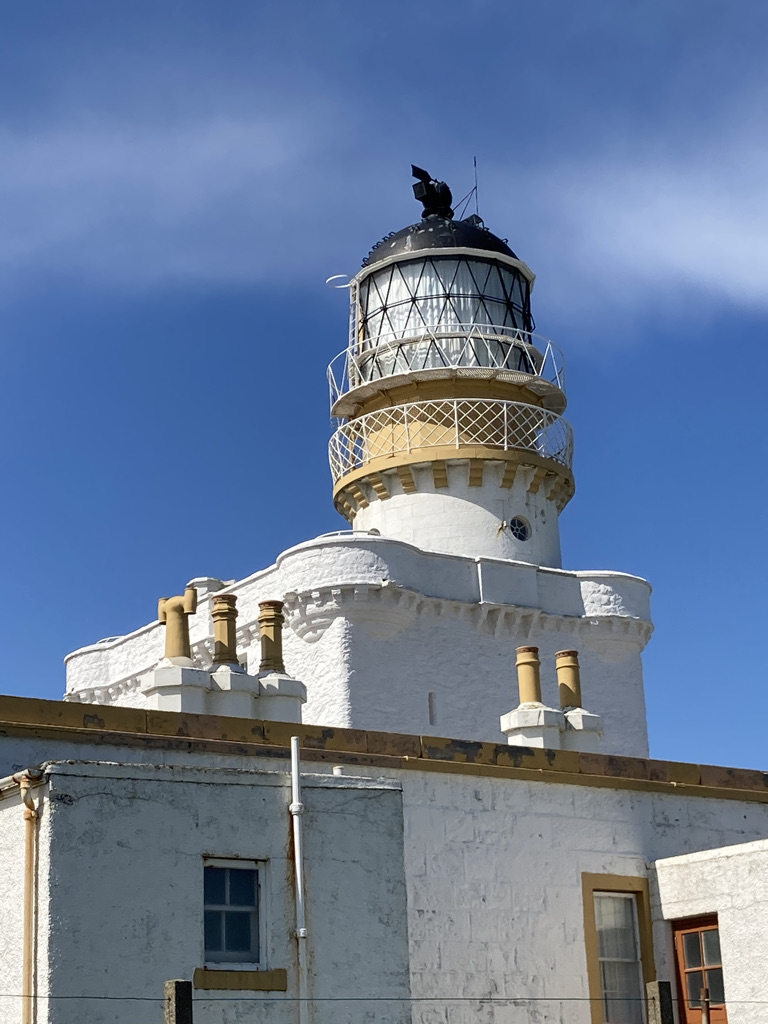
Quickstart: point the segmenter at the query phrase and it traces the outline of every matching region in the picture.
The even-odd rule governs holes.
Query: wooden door
[[[702,1011],[700,992],[703,987],[709,988],[710,1006],[710,1024],[727,1024],[727,1018],[717,916],[678,921],[673,924],[673,930],[677,970],[679,1016],[681,1024],[702,1024]]]

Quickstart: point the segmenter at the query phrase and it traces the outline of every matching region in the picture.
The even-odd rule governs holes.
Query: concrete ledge
[[[299,735],[305,760],[395,769],[411,769],[658,792],[681,792],[693,796],[768,802],[768,772],[646,759],[468,741],[449,738],[366,731],[204,715],[79,704],[0,695],[0,736],[36,737],[94,744],[208,752],[286,760],[291,735]]]
[[[244,971],[235,970],[199,968],[194,970],[193,981],[194,988],[198,990],[275,991],[287,991],[287,973],[286,969]]]

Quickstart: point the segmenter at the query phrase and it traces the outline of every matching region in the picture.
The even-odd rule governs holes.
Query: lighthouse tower
[[[561,564],[558,515],[574,492],[571,427],[561,418],[566,405],[563,359],[552,343],[534,333],[530,299],[535,275],[477,216],[456,220],[448,187],[414,166],[414,192],[424,207],[421,221],[387,237],[375,246],[352,282],[349,346],[329,367],[333,415],[341,421],[329,444],[336,508],[359,530],[373,530],[427,549],[465,556],[502,558],[555,567]]]
[[[330,366],[332,412],[338,423],[329,443],[335,505],[353,528],[307,540],[281,553],[273,565],[234,582],[196,576],[197,610],[189,616],[189,660],[203,682],[195,689],[181,684],[175,697],[181,709],[233,715],[232,687],[220,693],[215,616],[237,601],[236,640],[226,644],[232,658],[260,680],[261,609],[281,606],[285,673],[307,687],[301,718],[307,724],[491,741],[565,743],[578,728],[605,752],[645,756],[648,752],[641,653],[651,633],[648,583],[622,572],[561,569],[558,515],[574,493],[571,428],[563,418],[566,404],[563,360],[557,348],[535,333],[531,309],[532,271],[479,217],[456,218],[448,186],[415,167],[415,196],[423,204],[422,220],[381,240],[350,283],[351,312],[348,344]],[[155,691],[147,685],[163,652],[161,623],[150,623],[134,632],[79,649],[67,658],[67,700],[151,707]],[[264,716],[265,695],[260,689],[250,713]],[[515,662],[529,681],[518,695]],[[226,679],[241,684],[243,679],[231,665]]]

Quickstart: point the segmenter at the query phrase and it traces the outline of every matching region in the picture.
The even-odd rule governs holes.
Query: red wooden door
[[[701,1024],[702,1017],[701,988],[709,988],[710,1009],[710,1024],[727,1024],[727,1018],[717,916],[684,920],[673,923],[673,929],[677,968],[679,1017],[682,1024]]]

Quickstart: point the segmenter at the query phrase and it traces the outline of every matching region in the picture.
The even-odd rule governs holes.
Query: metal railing
[[[418,371],[453,369],[469,371],[502,371],[510,374],[541,378],[565,392],[565,365],[562,353],[552,342],[533,333],[484,325],[472,324],[419,329],[418,335],[404,338],[402,332],[384,335],[365,340],[337,355],[328,367],[328,376],[332,409],[339,398],[356,388],[374,381]]]
[[[343,423],[330,438],[329,457],[334,483],[347,474],[377,459],[446,445],[458,450],[467,445],[480,445],[501,450],[524,450],[555,461],[569,469],[572,463],[573,439],[571,426],[558,415],[539,407],[522,403],[496,400],[447,399],[412,403],[376,411]]]

